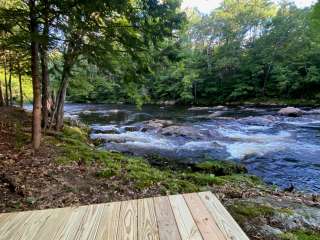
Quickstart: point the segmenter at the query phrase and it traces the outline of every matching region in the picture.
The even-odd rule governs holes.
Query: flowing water
[[[299,190],[311,193],[320,193],[320,112],[304,109],[307,113],[298,118],[278,116],[277,112],[280,108],[249,108],[243,107],[215,108],[193,111],[183,107],[171,107],[145,106],[139,111],[133,106],[125,105],[67,104],[65,108],[66,116],[73,119],[78,119],[90,125],[91,129],[91,138],[96,139],[103,139],[103,148],[140,155],[151,154],[157,154],[182,161],[195,162],[207,159],[233,160],[244,164],[251,173],[262,177],[266,182],[274,184],[284,188],[292,184]],[[169,127],[169,131],[164,128],[151,128],[147,122],[154,119],[171,120],[174,127]],[[212,113],[216,113],[211,118],[207,117]]]

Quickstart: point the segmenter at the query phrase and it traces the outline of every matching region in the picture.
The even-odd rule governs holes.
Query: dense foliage
[[[140,102],[156,102],[170,100],[185,104],[210,104],[218,102],[251,100],[256,99],[299,99],[320,100],[320,66],[319,17],[317,12],[318,4],[313,8],[299,9],[292,3],[285,1],[275,4],[267,0],[243,0],[239,1],[229,0],[223,2],[221,6],[208,15],[204,15],[193,9],[187,9],[188,20],[179,31],[174,31],[174,36],[165,39],[155,47],[150,47],[140,60],[144,68],[131,68],[134,63],[130,57],[117,62],[117,57],[113,55],[113,61],[116,61],[116,67],[112,71],[107,65],[103,68],[90,64],[78,65],[77,72],[73,77],[68,94],[69,100],[84,102],[90,101],[101,102],[131,102],[136,99]],[[138,84],[128,84],[127,78],[134,79]]]

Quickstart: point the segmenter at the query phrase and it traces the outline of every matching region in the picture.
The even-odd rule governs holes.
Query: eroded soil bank
[[[210,190],[216,194],[247,233],[251,239],[320,239],[320,204],[318,196],[308,195],[279,191],[274,187],[267,186],[256,177],[248,175],[242,166],[221,161],[183,166],[172,164],[170,160],[158,157],[139,158],[118,153],[99,150],[89,140],[87,131],[74,126],[66,126],[62,133],[48,132],[38,153],[32,151],[30,143],[31,119],[29,114],[22,110],[15,108],[0,108],[0,212],[6,212],[35,209],[62,207],[105,202],[177,193]]]

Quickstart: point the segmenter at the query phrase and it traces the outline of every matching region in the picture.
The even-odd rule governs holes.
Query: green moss
[[[251,218],[262,217],[266,217],[271,216],[275,213],[275,209],[274,209],[271,207],[266,205],[254,203],[252,202],[240,202],[231,206],[229,210],[239,219],[239,217]]]
[[[242,165],[229,161],[224,161],[213,160],[209,161],[206,161],[195,165],[195,168],[200,171],[202,171],[206,173],[214,174],[217,176],[222,176],[229,175],[237,173],[245,173],[247,172],[246,168]]]
[[[132,181],[136,184],[135,185],[138,189],[142,189],[150,187],[158,183],[163,181],[167,178],[171,177],[169,172],[165,171],[161,171],[157,169],[152,167],[145,161],[141,159],[137,158],[138,159],[131,158],[130,160],[129,158],[127,165],[125,166],[128,173],[127,177]]]
[[[320,238],[320,232],[316,232],[308,230],[295,230],[297,231],[293,231],[285,233],[281,235],[280,236],[281,239],[286,240],[319,240]]]
[[[197,185],[202,186],[208,185],[221,184],[221,180],[219,177],[215,177],[213,174],[197,173],[199,172],[191,173],[184,172],[180,174],[179,177],[185,180],[187,180]]]

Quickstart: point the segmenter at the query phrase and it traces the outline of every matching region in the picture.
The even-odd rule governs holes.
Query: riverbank
[[[217,194],[227,208],[252,239],[315,239],[319,238],[320,205],[318,197],[279,191],[274,187],[265,185],[258,177],[247,175],[243,166],[222,161],[216,162],[205,162],[198,164],[184,166],[172,164],[169,159],[157,157],[141,158],[97,149],[89,139],[87,130],[73,126],[66,126],[62,133],[48,132],[39,153],[34,154],[29,143],[31,127],[30,115],[22,110],[15,108],[0,108],[0,191],[4,194],[0,196],[0,212],[61,207],[97,203],[177,193],[209,190]]]

